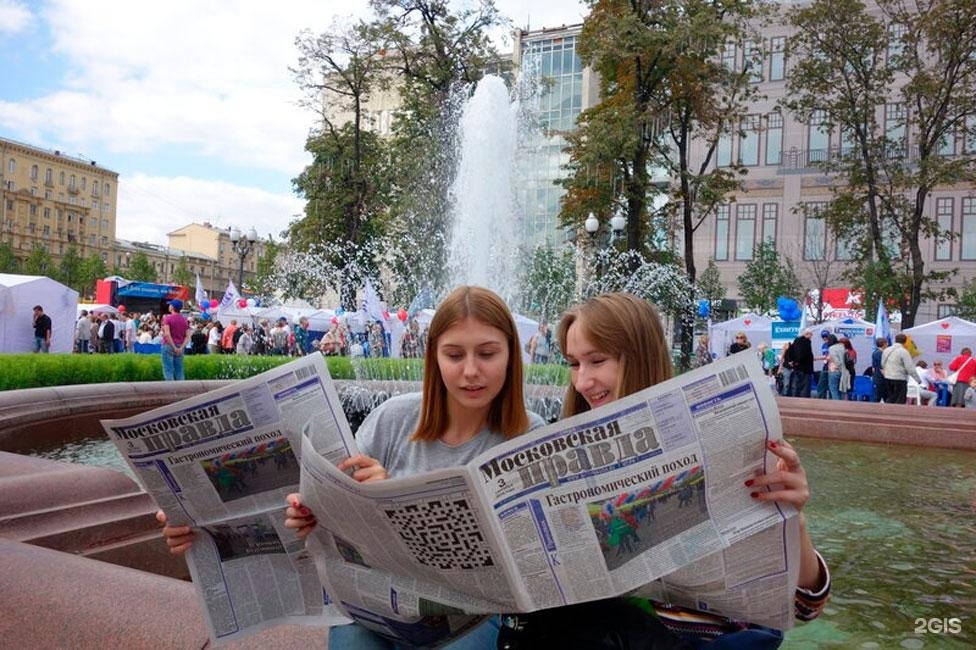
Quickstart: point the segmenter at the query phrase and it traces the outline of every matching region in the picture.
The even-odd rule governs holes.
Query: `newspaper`
[[[282,622],[321,625],[349,622],[333,608],[316,575],[313,559],[294,532],[283,527],[285,495],[299,490],[299,452],[302,439],[316,440],[316,456],[339,461],[355,452],[355,444],[321,355],[311,355],[224,388],[125,419],[102,420],[103,427],[121,451],[140,482],[173,524],[193,526],[197,536],[186,557],[195,588],[204,608],[213,643],[226,642]]]
[[[783,436],[776,404],[755,354],[732,356],[607,405],[509,440],[461,467],[366,484],[357,483],[335,467],[334,458],[316,452],[320,443],[303,435],[301,492],[320,522],[309,541],[323,585],[339,609],[360,624],[408,645],[437,645],[478,623],[477,614],[524,612],[628,594],[640,594],[665,602],[785,630],[793,626],[793,600],[799,568],[798,518],[792,508],[753,501],[743,481],[775,465],[776,457],[766,450],[766,442]]]

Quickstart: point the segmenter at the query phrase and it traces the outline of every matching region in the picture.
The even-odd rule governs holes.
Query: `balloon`
[[[119,305],[117,308],[117,309],[120,313],[124,313],[126,311],[126,307],[123,305]]]
[[[408,317],[408,313],[407,312],[404,308],[400,308],[397,313],[397,316],[400,321],[404,322],[406,321]]]
[[[201,320],[202,320],[206,321],[210,319],[211,315],[209,312],[203,311],[200,316]]]
[[[246,300],[246,304],[248,307],[252,307],[252,308],[256,306],[256,300],[253,298],[249,298]]]
[[[346,313],[344,309],[340,307],[341,308],[336,309],[335,314],[336,312],[336,316],[341,316]]]
[[[209,309],[216,306],[215,301],[206,299],[201,301],[200,306],[205,310]]]
[[[388,310],[384,310],[382,314],[384,320],[390,320],[390,314]]]
[[[247,306],[247,300],[243,298],[240,298],[238,302],[238,306],[241,308],[246,308]]]
[[[710,312],[710,301],[706,299],[702,299],[698,301],[698,316],[702,318],[707,318]]]

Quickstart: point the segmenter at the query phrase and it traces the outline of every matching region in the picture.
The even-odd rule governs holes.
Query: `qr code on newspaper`
[[[494,562],[476,519],[466,499],[434,500],[406,505],[400,508],[385,511],[387,516],[414,557],[419,563],[440,569],[471,569],[488,566],[493,566]]]

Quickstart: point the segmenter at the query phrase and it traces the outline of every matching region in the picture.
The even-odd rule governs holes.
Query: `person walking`
[[[35,305],[33,309],[34,347],[34,353],[38,352],[49,353],[52,333],[52,322],[49,316],[45,314],[41,305]]]
[[[922,383],[916,371],[910,354],[904,345],[907,340],[907,336],[900,332],[895,338],[895,344],[884,350],[881,361],[886,387],[888,403],[905,404],[907,399],[908,376],[912,377],[920,384]]]
[[[182,300],[174,299],[168,303],[169,312],[162,320],[161,332],[162,336],[161,352],[164,380],[170,381],[175,380],[181,381],[185,379],[184,374],[184,348],[189,327],[187,320],[182,316],[181,312],[183,305]]]

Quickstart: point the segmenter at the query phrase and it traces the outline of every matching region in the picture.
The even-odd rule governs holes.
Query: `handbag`
[[[959,374],[969,363],[969,362],[973,360],[971,356],[958,370],[950,374],[946,379],[946,381],[949,386],[953,386],[957,383]]]

